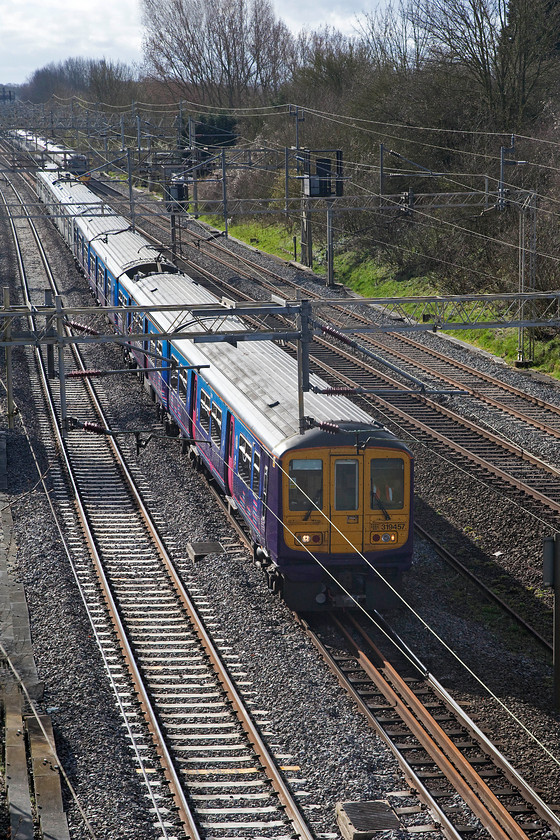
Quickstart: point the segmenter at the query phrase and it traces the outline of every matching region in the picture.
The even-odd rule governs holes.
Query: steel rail
[[[153,540],[159,555],[202,644],[235,711],[238,719],[275,790],[294,829],[301,840],[315,840],[299,808],[240,696],[221,658],[193,604],[171,559],[156,526],[153,522],[128,468],[118,443],[113,436],[108,436],[108,442],[118,460],[123,476]],[[124,628],[117,611],[88,520],[88,516],[72,473],[71,463],[62,434],[56,423],[57,436],[78,509],[97,574],[102,586],[126,660],[133,672],[134,683],[155,741],[156,750],[163,760],[164,772],[174,796],[178,802],[179,815],[193,840],[200,836],[169,752],[146,691]],[[97,414],[106,429],[110,428],[91,382],[87,379],[85,383]],[[80,370],[86,370],[80,354],[75,353]]]
[[[374,665],[349,632],[336,617],[332,616],[332,620],[346,639],[359,665],[384,697],[392,710],[396,712],[433,761],[494,840],[525,840],[527,835],[467,760],[393,667],[369,639],[368,643],[380,661],[380,666]],[[552,824],[558,828],[558,820],[551,812]],[[360,629],[357,623],[350,619],[356,630]]]
[[[548,424],[485,393],[474,385],[468,384],[432,368],[408,356],[404,352],[388,347],[369,336],[357,335],[367,344],[381,350],[386,354],[391,355],[448,384],[462,389],[472,396],[512,417],[521,420],[553,437],[560,438],[560,428],[556,428]],[[560,407],[545,402],[495,378],[448,358],[428,348],[427,353],[437,359],[466,373],[470,372],[472,377],[501,390],[506,394],[517,398],[541,409],[545,412],[555,416],[560,419]],[[411,348],[424,350],[424,346],[410,340]],[[407,336],[395,336],[400,341],[409,341]]]
[[[44,394],[51,416],[53,430],[67,476],[70,483],[76,509],[100,584],[103,591],[103,596],[124,656],[148,726],[154,740],[154,746],[159,757],[173,797],[177,805],[179,817],[186,827],[191,840],[202,840],[184,793],[151,702],[135,660],[134,654],[121,619],[102,565],[88,517],[75,479],[69,454],[58,420],[53,394],[50,387],[43,357],[38,347],[34,349],[41,376]],[[30,220],[30,225],[53,290],[56,290],[56,281],[52,274],[44,248],[33,225]],[[30,303],[26,281],[26,276],[22,260],[20,267],[27,302]],[[30,313],[29,320],[33,322],[34,318]]]
[[[463,836],[455,827],[435,799],[395,745],[369,708],[367,704],[338,666],[329,651],[322,643],[304,619],[296,614],[295,618],[303,628],[312,643],[337,679],[342,688],[346,691],[366,719],[369,725],[390,750],[397,762],[405,778],[411,789],[416,791],[420,799],[424,803],[440,826],[443,833],[447,840],[464,840]]]
[[[560,818],[541,798],[504,756],[470,717],[452,697],[436,678],[419,661],[415,655],[399,636],[395,634],[383,617],[376,613],[376,620],[389,630],[392,639],[400,650],[409,658],[417,663],[423,674],[424,678],[444,704],[467,730],[478,740],[486,754],[490,756],[495,765],[501,769],[504,774],[518,789],[527,801],[533,806],[540,817],[547,822],[554,833],[560,838]],[[350,622],[355,629],[378,656],[382,656],[367,634],[365,630],[353,616],[348,616]],[[387,662],[383,657],[383,668]]]
[[[274,760],[244,704],[229,674],[228,670],[205,627],[203,619],[199,615],[168,552],[156,526],[153,522],[138,490],[116,440],[110,436],[110,443],[118,454],[120,465],[130,490],[152,536],[161,559],[202,644],[219,677],[220,682],[230,700],[240,722],[275,789],[299,837],[303,840],[315,840]],[[101,405],[98,410],[103,418]]]

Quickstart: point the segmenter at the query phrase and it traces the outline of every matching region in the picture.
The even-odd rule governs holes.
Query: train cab
[[[284,549],[280,549],[277,562],[280,567],[294,565],[298,567],[298,576],[324,581],[323,562],[333,574],[332,585],[318,589],[319,603],[323,601],[322,592],[326,592],[333,606],[348,598],[336,586],[337,579],[359,600],[372,601],[361,585],[361,576],[372,567],[383,573],[392,585],[398,583],[402,572],[410,566],[412,538],[412,498],[413,470],[412,455],[406,446],[383,430],[374,433],[370,427],[367,439],[352,442],[348,434],[344,444],[341,435],[329,446],[292,449],[283,456],[281,464],[282,480],[283,537]],[[385,604],[374,597],[374,604],[380,606]]]

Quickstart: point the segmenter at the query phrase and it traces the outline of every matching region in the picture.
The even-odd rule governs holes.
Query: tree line
[[[36,70],[21,91],[23,98],[43,102],[52,94],[83,94],[117,105],[132,92],[149,91],[149,82],[158,81],[172,96],[219,108],[245,108],[287,101],[310,102],[324,106],[343,100],[351,110],[362,111],[367,104],[375,114],[423,124],[426,119],[452,128],[468,119],[472,128],[516,132],[542,116],[557,88],[560,41],[560,4],[555,0],[403,0],[358,16],[353,37],[328,28],[294,34],[275,13],[271,0],[141,0],[144,39],[143,58],[134,68],[117,61],[71,58]]]
[[[352,37],[326,27],[294,34],[275,13],[271,0],[141,0],[144,37],[143,60],[134,69],[117,62],[73,59],[37,70],[21,91],[22,98],[43,102],[54,93],[60,96],[83,95],[89,100],[111,104],[189,101],[218,114],[235,112],[236,133],[247,142],[257,141],[260,145],[293,146],[295,120],[274,118],[273,109],[283,103],[297,102],[306,114],[300,141],[309,148],[341,148],[358,171],[377,162],[380,141],[399,151],[401,160],[419,164],[414,176],[398,178],[398,168],[411,169],[394,158],[390,192],[413,187],[416,192],[458,189],[462,178],[440,183],[422,173],[444,172],[467,173],[499,172],[500,146],[508,146],[510,134],[555,140],[560,60],[560,3],[556,0],[400,0],[359,15]],[[438,272],[445,291],[479,288],[510,288],[517,276],[515,247],[503,260],[491,240],[472,238],[483,231],[517,242],[517,219],[496,212],[492,219],[469,210],[456,212],[454,230],[432,224],[412,225],[404,213],[378,213],[366,230],[360,213],[344,219],[345,236],[396,264],[403,277],[420,270]],[[560,197],[551,148],[544,143],[532,152],[535,167],[508,169],[507,177],[519,186]],[[545,249],[555,249],[555,223],[545,218],[539,221],[539,241]],[[553,281],[553,269],[543,266],[538,278],[544,289]],[[264,178],[259,188],[273,190],[278,186]],[[462,268],[460,255],[468,254],[469,270]]]

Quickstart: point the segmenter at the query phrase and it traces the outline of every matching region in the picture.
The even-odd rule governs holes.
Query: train
[[[299,426],[297,361],[272,340],[197,342],[187,334],[201,331],[200,323],[185,307],[201,305],[223,308],[229,319],[213,316],[203,322],[209,334],[247,329],[227,305],[174,265],[72,174],[45,170],[36,173],[39,196],[89,283],[92,294],[100,305],[121,308],[109,313],[130,366],[136,367],[157,406],[169,434],[182,438],[184,448],[225,495],[250,536],[255,561],[263,568],[270,589],[281,596],[290,608],[303,612],[359,606],[369,610],[394,606],[403,574],[411,565],[413,545],[413,456],[407,445],[345,396],[330,396],[314,392],[305,393],[305,415],[313,419],[302,434]],[[314,374],[310,375],[315,392],[328,386]],[[171,306],[170,310],[153,312],[153,306]]]
[[[78,176],[86,176],[89,168],[87,156],[73,149],[57,144],[53,141],[23,129],[14,129],[7,132],[8,139],[19,149],[40,157],[48,164]]]

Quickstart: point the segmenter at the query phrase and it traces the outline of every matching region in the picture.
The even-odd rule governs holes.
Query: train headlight
[[[384,543],[393,543],[397,542],[397,536],[396,532],[385,532],[381,534],[377,532],[371,532],[370,542],[375,543],[381,541]]]
[[[323,533],[307,533],[305,534],[297,534],[296,537],[305,545],[320,545],[323,541]]]

